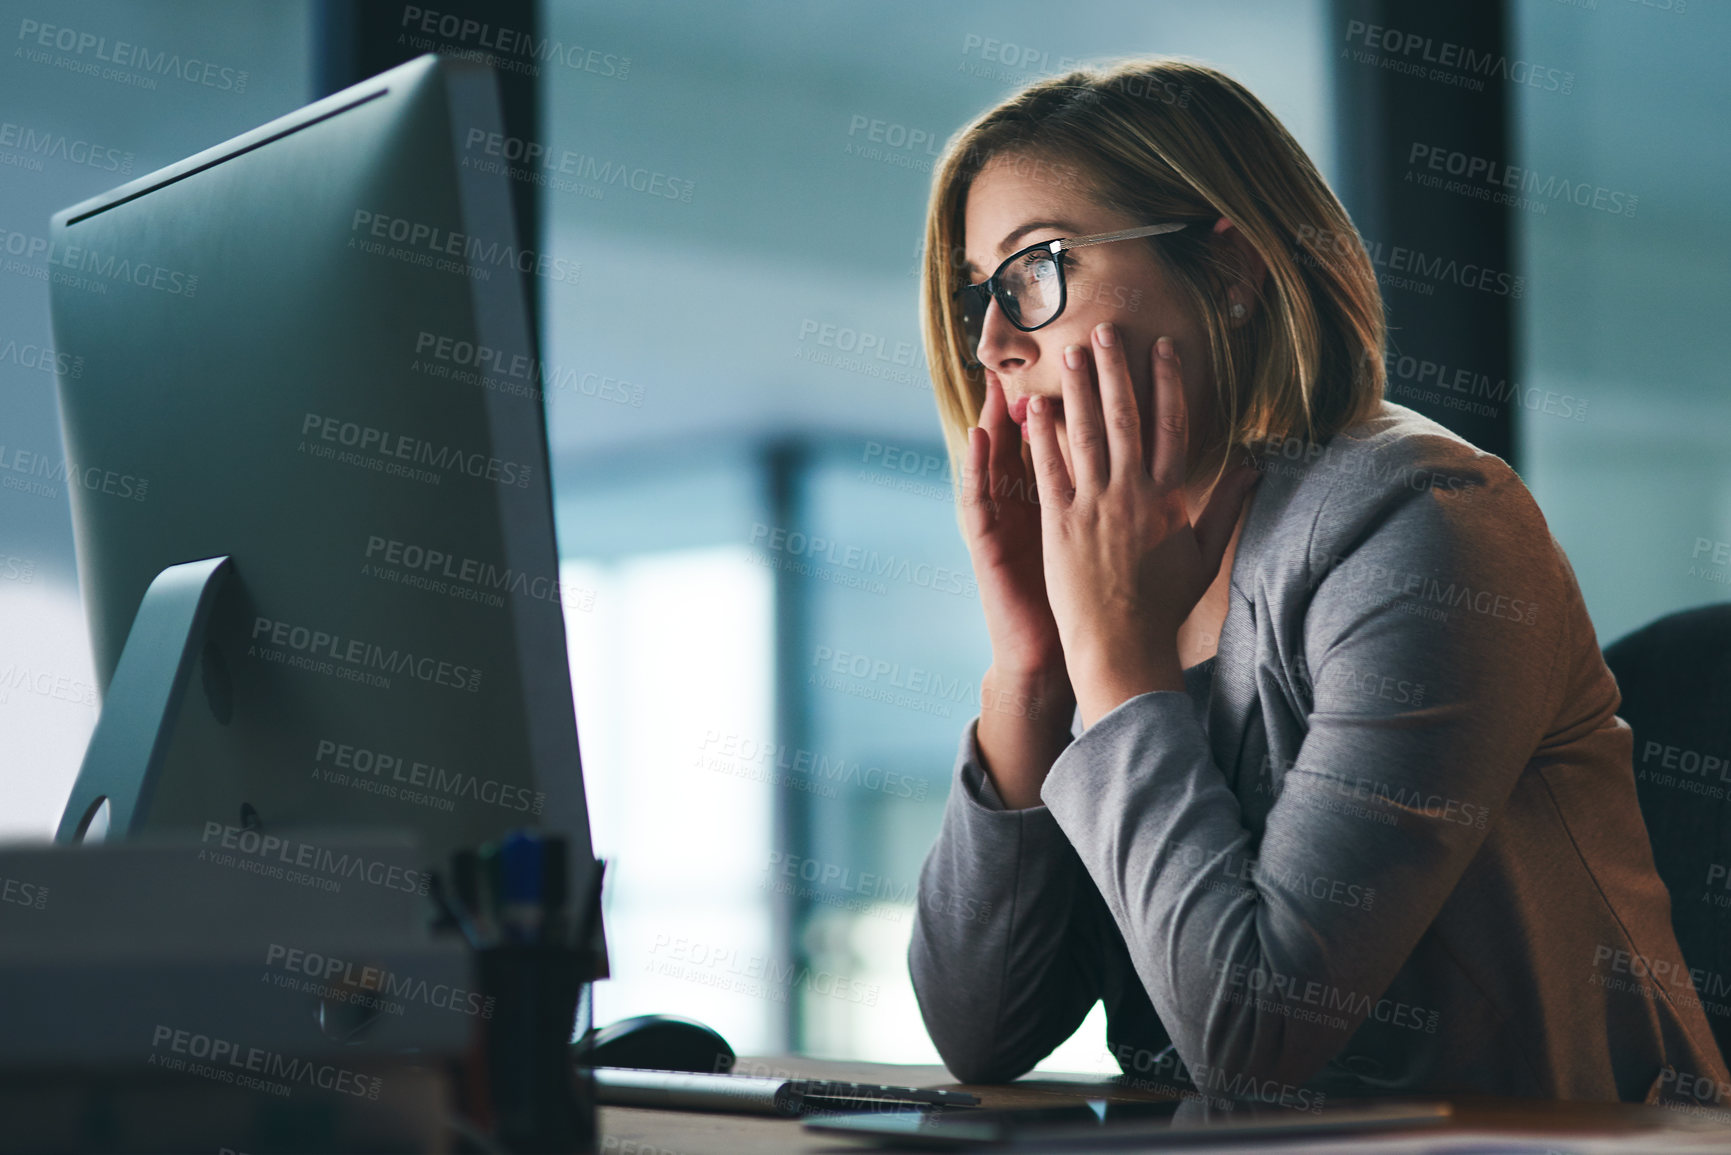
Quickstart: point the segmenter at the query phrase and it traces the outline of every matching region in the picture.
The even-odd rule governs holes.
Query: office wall
[[[306,2],[195,0],[160,5],[103,0],[0,0],[0,264],[0,751],[0,837],[47,837],[57,823],[95,719],[95,695],[84,619],[78,596],[49,331],[47,228],[52,213],[271,119],[307,102],[310,71],[309,14]],[[76,377],[78,363],[69,357],[62,369]]]

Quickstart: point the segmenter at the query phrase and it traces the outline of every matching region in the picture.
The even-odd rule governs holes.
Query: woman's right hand
[[[1029,674],[1062,670],[1064,662],[1056,622],[1048,601],[1042,558],[1041,517],[1034,478],[1023,458],[1021,432],[1009,414],[1004,392],[994,375],[988,374],[987,393],[978,424],[969,430],[963,477],[964,527],[992,647],[994,668],[1003,673]]]
[[[1012,419],[1000,384],[988,373],[987,394],[978,425],[969,430],[962,489],[964,530],[992,647],[993,663],[981,681],[981,717],[975,736],[983,763],[1005,805],[1017,809],[1040,805],[1039,788],[1056,757],[1068,742],[1075,703],[1056,623],[1048,600],[1041,547],[1041,515],[1033,475],[1023,456],[1021,431]]]

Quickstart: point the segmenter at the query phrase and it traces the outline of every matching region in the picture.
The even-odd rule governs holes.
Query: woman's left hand
[[[1051,407],[1036,399],[1028,407],[1030,444],[1041,504],[1041,531],[1047,591],[1084,725],[1090,725],[1125,700],[1153,690],[1184,690],[1177,644],[1178,629],[1214,580],[1244,501],[1261,476],[1252,466],[1240,465],[1228,471],[1193,525],[1187,510],[1184,485],[1189,424],[1176,351],[1167,337],[1159,338],[1152,353],[1154,389],[1152,413],[1140,413],[1119,332],[1108,323],[1094,329],[1091,350],[1072,345],[1065,350],[1061,379],[1073,482],[1061,454]]]

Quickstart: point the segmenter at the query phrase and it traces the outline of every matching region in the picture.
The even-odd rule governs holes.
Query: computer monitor
[[[58,381],[78,563],[104,708],[60,835],[79,837],[102,799],[127,796],[122,833],[355,826],[410,828],[432,862],[518,826],[548,827],[568,837],[571,863],[588,862],[591,852],[565,640],[563,605],[588,595],[559,581],[544,417],[525,281],[576,278],[576,266],[518,242],[505,167],[471,163],[468,142],[502,132],[495,81],[486,67],[428,55],[56,215],[51,228],[52,312],[57,348],[81,357],[81,374]]]

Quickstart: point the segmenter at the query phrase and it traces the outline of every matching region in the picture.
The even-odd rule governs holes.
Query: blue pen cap
[[[501,897],[504,904],[540,904],[544,895],[543,852],[541,838],[532,831],[517,828],[504,835],[500,848]]]

